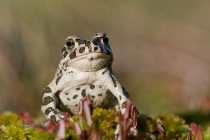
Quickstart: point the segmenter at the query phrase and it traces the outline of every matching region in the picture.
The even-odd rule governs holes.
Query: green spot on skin
[[[68,52],[66,50],[63,55],[64,59],[68,54]]]
[[[42,105],[46,105],[54,101],[54,99],[52,97],[48,96],[44,98],[42,104]]]
[[[116,86],[117,88],[117,83],[114,77],[110,74],[115,88]]]
[[[55,115],[51,115],[50,118],[51,119],[56,121],[56,116]]]
[[[86,96],[86,92],[84,88],[81,93],[82,97],[85,97]]]
[[[45,111],[45,115],[50,115],[48,114],[52,111],[55,112],[55,110],[51,107],[47,108]]]
[[[80,90],[80,87],[77,87],[76,90]]]
[[[98,96],[102,96],[104,94],[100,93],[99,92]]]
[[[123,93],[123,95],[127,98],[129,98],[129,94],[128,93],[124,87],[122,87]]]
[[[75,51],[71,53],[70,53],[69,57],[71,58],[69,59],[74,59],[76,56],[76,52]]]
[[[95,86],[91,84],[90,87],[90,89],[94,89],[95,87]]]
[[[78,45],[83,44],[87,43],[86,42],[86,40],[80,39],[76,39],[76,40],[78,43]]]
[[[74,94],[73,99],[75,99],[79,96],[77,95],[75,95]]]
[[[51,93],[52,91],[50,87],[46,87],[45,89],[44,87],[43,93]]]
[[[124,101],[121,105],[122,110],[124,108],[126,108],[127,104],[126,100],[125,103]]]
[[[56,81],[56,85],[57,85],[62,76],[62,75],[58,77],[57,77]]]
[[[89,46],[90,45],[90,41],[85,41],[85,46]]]
[[[85,51],[85,47],[82,47],[79,49],[79,53],[83,53]]]

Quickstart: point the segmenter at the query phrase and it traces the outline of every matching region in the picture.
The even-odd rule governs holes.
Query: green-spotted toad
[[[67,37],[66,42],[62,50],[63,56],[59,64],[55,77],[52,81],[44,90],[41,109],[48,119],[53,119],[57,121],[63,118],[63,112],[67,111],[71,114],[78,114],[78,105],[80,100],[85,97],[89,94],[91,100],[94,107],[102,107],[107,108],[117,106],[119,106],[121,113],[124,114],[126,102],[128,98],[128,94],[124,88],[120,84],[114,76],[112,70],[111,66],[113,61],[113,56],[112,51],[109,44],[109,39],[105,33],[98,33],[90,40],[83,39],[77,36],[71,36]]]

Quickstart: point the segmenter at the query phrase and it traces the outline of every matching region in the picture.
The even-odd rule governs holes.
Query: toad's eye
[[[74,48],[75,44],[76,43],[72,40],[74,39],[67,39],[66,41],[66,45],[68,49],[70,49]]]
[[[110,40],[106,37],[102,39],[104,40],[103,41],[105,45],[108,45],[109,41]]]

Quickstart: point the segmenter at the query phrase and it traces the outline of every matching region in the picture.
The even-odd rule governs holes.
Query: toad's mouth
[[[78,56],[75,58],[69,61],[69,65],[74,68],[75,68],[81,71],[91,72],[100,70],[101,69],[108,66],[112,61],[112,55],[109,55],[105,53],[93,52],[95,53],[90,53],[83,55]]]
[[[86,60],[90,60],[91,61],[102,58],[107,59],[105,58],[109,59],[112,58],[112,55],[106,53],[100,52],[93,52],[91,53],[81,54],[77,56],[73,59],[69,60],[72,61],[69,63],[74,63],[76,61],[81,61],[85,59]]]

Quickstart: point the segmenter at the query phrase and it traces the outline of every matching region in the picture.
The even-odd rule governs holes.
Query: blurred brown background
[[[185,1],[168,1],[164,0],[156,1],[149,0],[145,1],[133,0],[108,0],[104,1],[100,0],[85,1],[79,0],[49,0],[38,0],[34,1],[22,0],[6,0],[0,2],[0,113],[10,110],[17,111],[21,108],[24,108],[32,114],[36,116],[40,112],[42,89],[52,80],[61,56],[61,50],[67,36],[73,34],[86,38],[90,38],[97,32],[106,32],[110,39],[110,43],[114,53],[115,59],[113,66],[116,75],[120,82],[126,87],[130,94],[131,98],[137,105],[140,111],[144,113],[154,114],[164,111],[179,112],[196,109],[203,107],[208,109],[208,104],[210,104],[206,99],[210,94],[210,17],[210,1],[204,1],[189,0]]]

